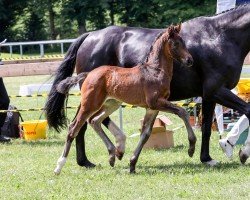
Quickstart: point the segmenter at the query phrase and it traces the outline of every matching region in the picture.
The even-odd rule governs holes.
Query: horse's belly
[[[144,93],[141,88],[132,87],[128,88],[121,88],[117,87],[117,90],[114,91],[109,93],[108,96],[112,98],[116,99],[119,101],[129,104],[137,106],[140,106],[145,107],[146,105],[146,101]]]

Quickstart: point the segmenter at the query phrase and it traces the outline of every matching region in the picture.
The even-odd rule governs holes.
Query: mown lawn
[[[218,145],[218,136],[217,132],[212,132],[211,147],[211,155],[221,163],[216,167],[208,167],[200,163],[199,158],[201,135],[199,130],[194,131],[198,137],[197,148],[193,158],[189,158],[187,154],[187,135],[184,128],[180,128],[174,132],[174,137],[175,147],[167,150],[143,150],[139,159],[137,167],[137,172],[134,176],[129,174],[129,159],[140,137],[129,137],[131,135],[139,132],[140,124],[139,120],[143,117],[144,109],[125,109],[123,113],[124,121],[124,129],[128,137],[127,141],[126,153],[122,161],[116,161],[115,167],[111,168],[108,163],[108,154],[104,145],[98,136],[89,128],[86,135],[86,148],[89,159],[98,166],[93,169],[88,169],[80,167],[76,164],[75,144],[73,144],[68,161],[63,170],[60,176],[55,176],[53,172],[56,162],[62,151],[66,134],[66,130],[59,134],[52,131],[48,131],[48,139],[34,142],[27,142],[21,139],[15,140],[10,144],[0,144],[0,199],[250,199],[250,185],[249,160],[244,166],[240,164],[237,153],[238,153],[240,146],[236,146],[234,159],[230,161],[224,156]],[[4,78],[9,94],[18,94],[19,85],[37,82],[43,83],[49,76],[40,76],[38,77]],[[39,98],[32,99],[28,98],[11,99],[11,104],[15,105],[19,108],[43,107],[46,98]],[[22,114],[25,120],[38,119],[42,112],[23,112]],[[183,123],[173,115],[169,115],[174,124],[167,128],[170,129],[180,127]],[[78,105],[79,97],[70,97],[69,105]],[[111,116],[118,124],[119,121],[119,113],[117,112]],[[69,118],[73,118],[75,110],[68,110]],[[113,139],[112,135],[108,135]]]

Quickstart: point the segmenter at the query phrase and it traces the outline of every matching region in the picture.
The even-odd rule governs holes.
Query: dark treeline
[[[43,0],[0,0],[0,29],[1,31],[0,40],[6,38],[10,41],[29,41],[55,39],[74,38],[87,31],[99,29],[112,25],[135,26],[155,28],[161,28],[173,23],[178,23],[202,15],[210,15],[215,13],[216,4],[216,0],[128,0]]]

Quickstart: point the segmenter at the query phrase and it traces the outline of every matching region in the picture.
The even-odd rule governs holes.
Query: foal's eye
[[[175,42],[174,43],[174,47],[178,47],[179,46],[179,42],[177,41]]]

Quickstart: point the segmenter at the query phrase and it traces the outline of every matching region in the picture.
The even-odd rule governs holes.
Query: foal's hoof
[[[115,152],[116,157],[120,160],[122,160],[124,153],[125,152],[120,152],[117,148]]]
[[[191,147],[189,147],[188,152],[189,157],[193,157],[195,150],[195,146]]]
[[[60,175],[61,170],[57,167],[54,171],[55,176],[56,175]]]
[[[113,167],[114,167],[115,163],[115,155],[110,155],[109,162],[110,166]]]
[[[240,148],[239,154],[240,160],[242,164],[246,164],[245,163],[248,158],[249,157],[245,154],[244,154],[242,150]]]
[[[218,161],[214,160],[209,160],[211,161],[206,161],[202,163],[204,164],[211,167],[217,166],[219,163]]]

